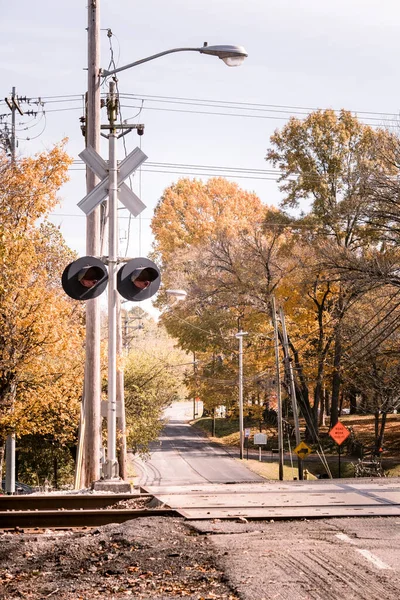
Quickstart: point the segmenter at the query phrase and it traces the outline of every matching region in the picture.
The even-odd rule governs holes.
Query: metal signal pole
[[[117,114],[117,99],[115,93],[115,81],[110,81],[108,107],[110,128],[109,139],[109,188],[108,199],[109,237],[108,260],[108,402],[107,425],[107,446],[106,479],[118,479],[119,471],[116,450],[116,407],[117,385],[117,304],[118,300],[117,293],[118,234],[117,217],[118,183],[118,171],[116,146],[117,136],[115,125]]]

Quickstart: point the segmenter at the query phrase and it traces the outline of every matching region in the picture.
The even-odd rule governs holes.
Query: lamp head
[[[245,49],[241,46],[226,45],[222,45],[208,46],[206,42],[199,50],[200,53],[212,55],[216,56],[223,60],[227,66],[240,66],[248,55]]]
[[[176,302],[185,300],[187,296],[187,292],[185,290],[175,289],[169,289],[165,291],[167,292],[166,293],[171,296],[174,297]]]

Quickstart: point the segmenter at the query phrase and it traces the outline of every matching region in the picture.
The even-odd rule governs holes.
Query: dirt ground
[[[136,519],[122,524],[113,524],[86,531],[47,531],[43,533],[0,533],[0,600],[24,599],[91,600],[99,598],[113,599],[130,598],[152,600],[164,600],[180,598],[191,600],[234,600],[239,597],[229,588],[222,572],[218,567],[218,555],[205,536],[197,533],[180,518],[153,517]]]

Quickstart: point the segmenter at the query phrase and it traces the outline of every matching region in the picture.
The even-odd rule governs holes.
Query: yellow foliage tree
[[[71,442],[75,434],[80,400],[82,391],[83,312],[63,294],[60,282],[62,268],[75,256],[66,246],[59,231],[44,219],[57,203],[57,191],[67,178],[67,170],[71,161],[65,151],[63,143],[32,158],[24,158],[11,166],[4,155],[0,160],[0,179],[1,183],[0,202],[0,434],[3,439],[12,429],[18,437],[33,434],[49,436],[61,443]],[[39,218],[43,222],[38,226]]]

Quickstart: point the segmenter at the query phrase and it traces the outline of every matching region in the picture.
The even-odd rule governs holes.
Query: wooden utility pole
[[[84,403],[85,423],[84,456],[81,486],[87,487],[100,478],[100,447],[101,425],[100,406],[101,396],[100,361],[100,308],[99,299],[95,298],[86,303],[86,350]],[[92,147],[96,152],[100,151],[100,14],[99,0],[89,0],[88,5],[88,85],[86,115],[86,147]],[[87,217],[86,226],[86,251],[87,255],[99,257],[100,251],[100,207],[98,207]],[[92,171],[87,166],[86,173],[86,185],[88,194],[94,188],[98,180]]]
[[[15,481],[16,459],[15,432],[11,432],[7,437],[6,442],[6,472],[5,489],[8,494],[15,494]],[[14,166],[16,159],[16,110],[23,116],[23,113],[18,103],[18,99],[16,95],[16,88],[13,86],[11,100],[6,97],[6,101],[11,111],[11,120],[12,118],[10,147],[11,151],[11,165]],[[12,385],[10,396],[11,396],[11,410],[14,410],[15,397],[16,393],[16,389],[15,385]],[[1,480],[0,482],[0,489],[1,487]]]
[[[279,462],[279,480],[283,481],[283,465],[284,461],[283,440],[282,411],[281,389],[280,366],[279,350],[278,327],[276,315],[276,308],[274,295],[271,298],[271,309],[274,332],[274,346],[275,350],[276,372],[277,405],[278,411],[278,440]]]
[[[282,307],[280,310],[280,316],[282,331],[282,338],[286,373],[289,381],[289,385],[292,404],[292,408],[295,426],[296,446],[298,446],[301,442],[297,402],[292,363],[290,357],[289,350],[289,346],[284,313]],[[304,480],[303,471],[303,462],[298,454],[298,472],[299,480]]]
[[[197,387],[197,371],[196,354],[197,353],[193,352],[193,368],[194,382],[193,403],[193,420],[195,420],[197,415],[196,407]]]

